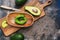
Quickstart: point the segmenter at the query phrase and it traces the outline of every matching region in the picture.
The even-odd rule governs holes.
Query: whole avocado
[[[10,40],[24,40],[24,35],[21,33],[17,33],[13,35],[10,37]]]
[[[17,6],[21,6],[25,4],[27,0],[15,0],[15,2]]]

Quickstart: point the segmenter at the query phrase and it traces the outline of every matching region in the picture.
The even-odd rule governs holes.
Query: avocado
[[[18,6],[21,6],[25,4],[27,0],[15,0],[15,4]]]
[[[24,7],[26,11],[27,11],[33,15],[35,16],[39,16],[41,14],[41,10],[38,8],[34,6],[26,6]]]
[[[15,18],[15,22],[18,24],[22,25],[26,23],[27,21],[27,17],[26,19],[25,15],[21,15],[23,14],[20,15]]]
[[[17,34],[13,34],[10,38],[10,40],[24,40],[24,35],[21,33],[15,33]]]
[[[2,23],[2,28],[6,28],[8,25],[5,19]]]

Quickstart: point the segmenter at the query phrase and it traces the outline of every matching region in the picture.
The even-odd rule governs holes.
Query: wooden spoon
[[[12,26],[17,27],[27,27],[31,26],[34,22],[34,19],[32,15],[22,11],[15,11],[17,12],[13,12],[9,14],[8,13],[7,19],[7,23]],[[15,21],[16,16],[20,15],[21,14],[25,15],[26,19],[27,17],[27,22],[23,25],[16,24]]]

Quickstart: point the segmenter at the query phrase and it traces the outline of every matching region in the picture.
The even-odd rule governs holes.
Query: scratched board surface
[[[55,0],[51,0],[53,1],[52,5],[49,6],[45,8],[45,10],[46,16],[38,20],[30,27],[26,29],[27,28],[24,28],[16,32],[17,33],[23,33],[25,37],[25,40],[53,40],[54,38],[53,39],[55,32],[56,34],[57,29],[56,28],[55,20],[56,12],[55,4]],[[0,0],[0,5],[5,5],[6,6],[13,7],[14,9],[15,5],[15,0]],[[11,11],[7,10],[0,8],[0,18],[4,17],[5,15],[6,17],[7,12],[9,12]],[[9,40],[10,36],[6,37],[4,36],[1,30],[0,31],[0,40]],[[43,3],[47,1],[45,0],[40,0],[41,4],[43,1]],[[28,0],[28,2],[30,1],[32,0]]]

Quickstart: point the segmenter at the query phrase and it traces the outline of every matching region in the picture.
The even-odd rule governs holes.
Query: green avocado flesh
[[[5,19],[2,23],[2,28],[6,28],[8,25]]]
[[[13,34],[10,38],[10,40],[24,40],[24,35],[21,33],[15,33],[17,34]]]
[[[18,15],[17,17],[16,15],[15,21],[16,23],[22,25],[26,23],[27,22],[27,18],[23,15]]]
[[[15,0],[16,5],[19,6],[20,6],[26,3],[27,0]]]
[[[35,16],[39,16],[41,14],[41,10],[38,8],[34,6],[25,6],[25,10],[26,10],[30,13]]]

